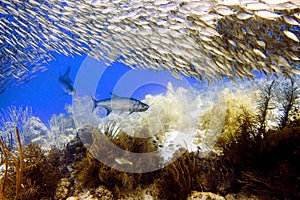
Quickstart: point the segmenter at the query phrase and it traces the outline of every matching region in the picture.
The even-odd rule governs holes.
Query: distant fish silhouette
[[[128,111],[131,113],[130,114],[134,112],[142,112],[146,111],[149,107],[148,105],[136,99],[132,98],[124,97],[120,97],[116,95],[111,93],[113,97],[101,100],[96,100],[96,99],[92,97],[93,103],[94,103],[93,110],[98,106],[101,106],[105,108],[107,112],[107,115],[109,115],[112,110]]]
[[[77,92],[76,91],[73,86],[73,81],[69,78],[70,70],[70,65],[64,75],[60,75],[58,79],[60,83],[62,88],[65,92],[67,94],[73,95]]]

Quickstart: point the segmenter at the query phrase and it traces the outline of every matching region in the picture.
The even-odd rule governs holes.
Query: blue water
[[[86,55],[80,56],[70,57],[54,53],[56,60],[51,61],[46,71],[37,73],[35,78],[24,84],[10,88],[0,95],[0,109],[6,110],[9,106],[24,107],[28,106],[32,107],[33,115],[39,117],[44,123],[48,122],[53,114],[58,114],[62,113],[66,114],[65,106],[72,104],[72,96],[64,92],[58,79],[60,75],[65,73],[69,66],[71,67],[70,75],[70,79],[74,81],[74,86],[78,95],[85,95],[94,96],[98,99],[102,99],[110,97],[112,92],[120,96],[130,96],[142,100],[148,93],[153,95],[166,92],[167,83],[170,82],[176,87],[184,87],[189,84],[193,85],[199,82],[194,79],[185,77],[182,80],[174,78],[168,71],[162,71],[156,72],[152,70],[133,69],[121,63],[116,62],[108,66],[103,62],[95,60]]]

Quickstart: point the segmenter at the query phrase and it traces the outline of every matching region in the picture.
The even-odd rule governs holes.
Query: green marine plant
[[[11,150],[15,147],[13,135],[15,133],[10,132],[8,133],[10,134],[2,135],[0,137],[2,141],[3,141],[4,145],[6,148],[6,149],[10,151]],[[15,130],[13,131],[15,132]]]
[[[242,113],[235,117],[233,121],[226,125],[230,126],[230,124],[233,124],[235,128],[230,128],[224,129],[223,133],[220,136],[215,146],[215,148],[219,154],[214,156],[216,158],[207,158],[201,161],[205,163],[210,161],[211,165],[216,167],[221,171],[215,172],[209,168],[207,171],[212,174],[210,175],[216,179],[214,180],[219,180],[219,183],[213,184],[213,180],[209,180],[208,184],[210,191],[219,192],[225,194],[231,192],[236,192],[240,190],[238,179],[241,175],[241,171],[242,169],[246,170],[256,165],[257,161],[256,160],[259,149],[259,145],[261,142],[261,138],[258,132],[258,123],[257,118],[250,110],[246,108],[242,108]]]
[[[48,131],[47,136],[51,142],[51,145],[56,147],[57,148],[63,149],[66,141],[66,139],[64,138],[68,137],[75,132],[75,124],[73,118],[69,116],[66,116],[62,113],[58,115],[54,114],[51,117],[51,118],[48,123],[49,128]]]
[[[39,193],[40,186],[36,184],[36,182],[34,179],[32,182],[32,179],[26,179],[26,184],[25,193],[24,195],[29,198],[33,198],[34,197]]]
[[[195,162],[195,174],[194,172],[195,179],[193,187],[193,190],[209,192],[217,193],[223,195],[234,192],[233,190],[233,186],[235,178],[235,172],[230,160],[227,159],[212,152],[205,157],[196,157]]]
[[[158,172],[140,173],[132,173],[119,171],[112,167],[108,166],[97,160],[97,153],[105,152],[107,155],[107,159],[113,163],[120,164],[115,161],[115,152],[111,152],[108,144],[102,142],[103,137],[107,137],[113,144],[129,152],[141,153],[145,153],[157,150],[157,148],[152,142],[151,138],[140,138],[132,137],[117,128],[115,122],[104,127],[104,132],[101,133],[98,129],[93,128],[88,131],[85,131],[85,138],[89,138],[88,140],[92,142],[91,148],[86,152],[86,157],[76,164],[74,173],[77,184],[76,183],[77,190],[81,190],[85,188],[95,188],[101,185],[104,186],[113,192],[114,198],[126,198],[127,195],[138,195],[137,193],[141,192],[143,188],[153,183],[153,181],[157,176]],[[125,166],[133,164],[135,165],[142,166],[146,163],[141,163],[138,161],[135,163],[120,163]],[[157,158],[149,158],[149,166],[154,162],[159,161],[160,157],[158,155]],[[141,188],[137,191],[135,188]],[[156,159],[158,160],[151,160]]]
[[[18,197],[20,194],[20,189],[22,181],[23,171],[23,149],[21,143],[19,132],[17,127],[15,127],[16,131],[17,144],[18,144],[19,155],[18,162],[16,162],[16,198],[14,199],[18,199]]]
[[[19,153],[19,157],[16,156],[10,151],[5,147],[4,143],[1,138],[0,140],[1,148],[4,153],[5,157],[5,169],[4,176],[1,188],[1,192],[3,195],[4,198],[5,189],[7,178],[7,174],[9,163],[9,157],[13,160],[15,167],[15,174],[16,179],[15,188],[16,188],[15,195],[15,199],[19,199],[23,173],[23,150],[20,139],[19,131],[17,127],[15,127],[15,132],[17,140],[18,147]]]
[[[62,168],[59,166],[62,166],[61,160],[62,156],[59,152],[53,150],[47,153],[41,149],[39,145],[35,144],[30,144],[24,147],[22,145],[20,140],[18,128],[16,126],[16,140],[18,144],[18,152],[15,150],[8,150],[0,138],[1,149],[4,153],[5,157],[5,164],[6,168],[4,172],[4,176],[0,179],[1,187],[1,197],[8,200],[13,199],[19,199],[24,200],[31,199],[35,199],[52,198],[55,193],[56,185],[57,185]]]
[[[225,127],[229,124],[237,128],[224,128],[224,129],[216,144],[215,148],[221,154],[215,159],[220,159],[227,169],[231,178],[231,191],[236,192],[241,190],[248,193],[257,194],[263,198],[297,199],[300,195],[299,190],[299,180],[295,177],[300,177],[298,170],[300,168],[299,161],[300,126],[299,119],[296,117],[297,113],[297,102],[299,93],[294,80],[290,80],[290,84],[284,83],[285,87],[278,87],[273,81],[262,90],[260,98],[257,102],[258,113],[254,113],[246,107],[243,108],[243,112],[235,118],[231,118],[232,122],[225,120]],[[272,122],[278,122],[279,127],[273,126],[268,126],[269,114],[272,109],[281,111],[279,117]],[[274,97],[281,93],[280,100]]]
[[[28,106],[24,107],[20,106],[21,107],[11,106],[4,110],[1,110],[0,117],[0,130],[2,133],[13,132],[14,132],[15,127],[19,127],[18,128],[19,133],[23,134],[26,130],[23,130],[24,127],[23,127],[30,118],[31,117],[33,116],[32,112],[32,108]]]
[[[156,196],[160,199],[186,199],[190,193],[195,181],[194,177],[195,173],[195,159],[196,155],[193,153],[189,153],[184,149],[179,149],[174,153],[182,155],[178,159],[169,165],[160,170],[159,177],[155,180],[153,185],[156,189]],[[181,151],[186,151],[183,155]]]
[[[298,199],[300,195],[299,189],[300,185],[299,179],[296,177],[300,177],[299,169],[300,167],[299,162],[300,156],[299,152],[300,148],[299,146],[300,142],[300,128],[299,124],[291,127],[288,126],[281,130],[277,130],[269,131],[262,143],[259,147],[259,153],[257,156],[257,160],[256,167],[252,167],[251,171],[252,171],[264,178],[260,180],[267,180],[267,184],[258,184],[254,179],[252,185],[257,184],[257,188],[263,188],[261,194],[265,194],[265,196],[274,196],[282,198]],[[250,182],[253,180],[245,178],[241,178],[240,180],[245,182],[246,181]],[[243,190],[251,191],[252,189],[248,187],[243,186]]]
[[[8,156],[9,150],[8,152],[3,142],[2,138],[0,138],[0,143],[2,152],[4,156],[4,165],[5,163],[4,175],[2,179],[1,178],[0,187],[0,195],[1,199],[4,199],[4,191],[7,178],[8,164]]]
[[[236,130],[232,132],[226,132],[220,136],[218,142],[216,143],[216,147],[220,147],[222,150],[222,154],[226,157],[233,161],[233,163],[237,163],[240,160],[244,160],[245,157],[251,158],[253,156],[253,152],[256,148],[257,142],[256,138],[259,137],[257,133],[258,133],[256,126],[257,122],[254,115],[247,109],[243,107],[243,112],[236,119],[235,124],[239,124]]]
[[[195,161],[197,156],[195,153],[189,153],[183,148],[176,151],[175,154],[181,155],[179,158],[167,166],[159,170],[146,173],[133,173],[121,172],[111,167],[107,166],[96,159],[96,152],[108,151],[105,146],[105,143],[99,146],[101,138],[99,130],[93,129],[90,133],[86,132],[87,135],[86,138],[92,138],[93,144],[89,151],[87,152],[86,157],[75,165],[75,176],[78,184],[76,186],[78,191],[87,188],[96,188],[101,184],[113,192],[114,198],[142,198],[141,195],[147,193],[158,199],[183,199],[187,197],[194,186],[195,169],[196,165]],[[142,138],[132,137],[126,134],[121,130],[117,128],[115,123],[107,125],[104,129],[104,134],[109,138],[112,143],[125,150],[137,153],[144,153],[157,150],[157,146],[153,144],[152,140],[149,138]],[[154,163],[163,159],[157,154],[157,158],[153,157],[149,158],[147,165],[151,165],[153,161]],[[108,154],[107,159],[115,159],[113,152]],[[143,166],[145,164],[137,162],[132,164]]]
[[[290,78],[289,81],[289,83],[285,83],[283,86],[282,91],[282,98],[278,99],[281,101],[281,107],[282,113],[279,118],[279,125],[280,129],[286,128],[285,127],[289,124],[290,124],[292,120],[295,120],[298,114],[299,105],[297,105],[297,100],[299,99],[299,95],[300,91],[295,82],[297,80],[294,78]]]
[[[272,182],[270,179],[270,177],[265,177],[262,173],[255,171],[242,171],[241,180],[238,181],[243,185],[243,190],[247,190],[255,193],[258,195],[264,194],[265,195],[268,191],[268,189],[272,191],[276,191],[276,189],[272,183]]]
[[[275,80],[273,80],[270,84],[266,85],[264,89],[262,90],[260,95],[260,99],[258,102],[258,108],[259,114],[257,115],[258,127],[258,133],[260,138],[263,138],[265,136],[267,124],[267,118],[268,110],[273,109],[274,109],[274,105],[271,105],[272,101],[272,100],[274,97],[274,92]],[[259,139],[258,137],[257,139]]]

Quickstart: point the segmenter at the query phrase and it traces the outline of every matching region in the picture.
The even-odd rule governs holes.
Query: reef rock
[[[209,192],[201,192],[193,191],[189,197],[188,196],[187,200],[227,200],[224,197],[217,194],[216,194]]]
[[[66,199],[69,200],[113,200],[113,197],[112,192],[107,189],[103,186],[99,186],[99,187],[95,189],[91,189],[83,192],[81,192],[76,196],[71,196]]]
[[[225,196],[226,200],[241,200],[239,199],[248,200],[258,200],[262,199],[258,197],[253,195],[249,195],[245,193],[241,192],[240,193],[234,194],[228,194]],[[277,199],[271,198],[275,200]]]
[[[46,144],[48,130],[44,123],[37,117],[31,116],[28,120],[23,126],[22,128],[24,141],[23,145],[29,144],[32,143]]]

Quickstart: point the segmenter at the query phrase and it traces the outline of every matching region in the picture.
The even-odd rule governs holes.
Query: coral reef
[[[185,149],[179,149],[176,153],[183,154],[179,151],[185,151],[182,157],[162,169],[156,171],[145,173],[133,173],[121,172],[100,162],[94,157],[95,151],[102,152],[107,150],[105,146],[101,145],[102,146],[96,145],[97,150],[91,148],[84,159],[76,164],[75,168],[74,175],[78,183],[76,186],[77,194],[85,188],[92,189],[102,185],[112,191],[114,198],[123,199],[142,196],[146,194],[158,199],[185,199],[191,190],[194,183],[193,173],[194,175],[196,154],[192,153],[188,153]],[[157,146],[153,144],[151,138],[134,138],[120,131],[116,137],[110,132],[115,129],[109,128],[104,134],[111,139],[109,140],[121,148],[131,152],[142,153],[150,152],[156,150]],[[99,130],[86,128],[84,134],[91,134],[91,136],[93,143],[99,144],[101,138]],[[145,163],[134,163],[134,164],[143,166]],[[149,159],[150,162],[146,164],[151,166],[151,159]],[[156,159],[162,159],[158,154]],[[87,130],[92,130],[92,132],[88,132]]]
[[[12,106],[4,110],[0,113],[0,136],[12,146],[8,148],[10,149],[17,148],[16,143],[11,140],[16,125],[20,133],[20,138],[23,145],[34,143],[40,144],[42,148],[49,151],[52,147],[60,149],[63,149],[66,144],[73,139],[76,135],[76,131],[74,121],[72,117],[68,117],[63,114],[58,115],[54,114],[51,118],[48,125],[42,122],[40,118],[32,114],[32,108],[27,106],[23,108],[22,106],[18,107]]]
[[[251,160],[253,165],[251,168],[241,172],[242,175],[240,181],[244,191],[258,192],[260,194],[271,197],[296,199],[300,197],[300,190],[299,192],[300,182],[299,180],[300,174],[299,170],[300,166],[299,162],[300,156],[299,152],[300,148],[300,126],[295,126],[293,127],[287,127],[281,130],[277,131],[268,132],[266,137],[258,148],[258,153],[254,154],[256,158]]]
[[[72,140],[76,135],[75,123],[73,118],[71,117],[73,116],[66,116],[63,114],[58,114],[60,115],[53,114],[49,122],[49,127],[46,140],[42,141],[47,143],[45,144],[48,144],[43,146],[46,146],[48,150],[49,149],[53,146],[56,148],[63,149],[65,145],[66,144]]]
[[[1,183],[1,196],[4,198],[6,195],[5,189],[7,184],[10,180],[9,178],[11,177],[8,172],[8,171],[10,167],[10,162],[12,162],[14,166],[15,172],[15,186],[14,184],[15,192],[15,199],[18,199],[20,195],[20,190],[22,182],[23,174],[23,149],[21,143],[18,127],[15,127],[15,131],[18,148],[19,154],[18,156],[14,155],[11,151],[8,150],[4,144],[4,142],[0,138],[1,149],[4,153],[5,161],[5,168],[3,181]],[[11,196],[13,195],[8,195]]]
[[[224,195],[233,192],[233,183],[235,179],[235,173],[232,167],[230,160],[226,160],[213,153],[211,153],[204,158],[197,157],[195,161],[195,170],[194,175],[195,179],[193,187],[193,190],[216,193],[222,195]]]
[[[23,127],[23,131],[22,135],[24,139],[23,144],[25,145],[33,143],[37,143],[43,146],[46,146],[48,139],[48,129],[46,126],[38,117],[32,116],[23,124],[22,129]]]
[[[91,189],[91,190],[79,193],[77,196],[72,196],[67,198],[67,200],[78,200],[82,199],[87,200],[112,200],[114,199],[111,191],[110,191],[106,188],[104,186],[100,186],[95,189]]]
[[[42,150],[38,144],[30,144],[26,146],[22,147],[19,136],[18,130],[16,127],[16,135],[18,146],[18,151],[12,150],[9,151],[1,140],[1,149],[5,154],[5,163],[6,169],[0,173],[4,173],[4,177],[1,179],[1,183],[2,193],[1,197],[8,200],[11,199],[48,199],[49,196],[54,196],[55,190],[57,186],[57,183],[60,177],[64,172],[64,169],[60,167],[63,166],[62,160],[60,159],[62,152],[54,149],[46,153],[44,150]]]
[[[204,200],[208,199],[215,200],[226,200],[225,198],[219,195],[209,192],[201,192],[193,191],[189,197],[188,196],[187,200]]]
[[[159,171],[159,178],[155,180],[152,187],[153,191],[156,191],[156,195],[151,194],[158,199],[186,199],[190,193],[195,181],[194,177],[196,164],[195,162],[196,156],[194,153],[188,153],[185,149],[180,149],[181,151],[186,151],[182,156],[171,164],[165,167]],[[180,152],[176,151],[175,154]]]
[[[262,90],[260,99],[257,104],[259,112],[255,113],[251,112],[247,108],[243,108],[243,112],[234,121],[238,124],[237,129],[228,132],[224,131],[218,141],[216,146],[221,149],[222,155],[220,159],[230,160],[229,168],[233,171],[234,177],[232,180],[232,191],[236,192],[240,190],[250,193],[255,193],[263,198],[288,198],[290,199],[299,198],[300,195],[299,190],[300,184],[299,180],[300,174],[296,169],[300,169],[297,161],[300,157],[298,152],[300,147],[299,120],[297,117],[296,101],[298,98],[298,90],[291,79],[290,85],[285,86],[290,89],[285,91],[285,100],[280,105],[276,101],[276,96],[272,95],[279,89],[275,87],[275,81],[273,81]],[[276,109],[278,105],[283,107],[283,111],[277,118],[277,126],[269,127],[267,125],[269,121],[267,116],[270,110]]]
[[[114,198],[125,198],[127,194],[134,191],[136,192],[138,187],[144,188],[153,182],[153,181],[157,175],[157,172],[144,173],[133,173],[121,172],[117,170],[112,167],[107,166],[99,161],[94,157],[97,157],[97,152],[104,152],[109,150],[105,143],[101,145],[96,144],[100,144],[101,136],[101,132],[97,129],[93,129],[93,132],[85,132],[85,134],[91,134],[90,136],[86,136],[84,138],[91,137],[93,142],[92,148],[87,152],[86,156],[83,160],[76,164],[75,168],[74,175],[78,183],[76,186],[76,190],[80,191],[85,188],[94,188],[102,185],[106,187],[113,192]],[[110,139],[110,141],[121,148],[131,152],[142,153],[150,152],[156,149],[153,144],[151,139],[147,138],[136,138],[129,136],[123,132],[118,133],[118,136],[116,137],[109,131],[105,131],[105,135]],[[144,163],[133,163],[136,165],[144,165]],[[158,155],[156,159],[160,159]],[[150,161],[147,165],[151,165]],[[114,152],[109,153],[114,155]],[[113,156],[112,159],[116,159]]]
[[[300,199],[299,167],[300,153],[300,144],[299,89],[297,79],[271,80],[259,90],[254,89],[251,95],[244,95],[240,90],[234,91],[225,90],[220,93],[221,98],[202,112],[198,118],[199,144],[196,151],[181,146],[174,151],[169,159],[176,158],[169,164],[164,166],[165,157],[160,153],[150,156],[145,164],[141,160],[131,161],[129,152],[138,153],[159,152],[160,146],[166,141],[163,130],[159,130],[159,138],[147,137],[152,128],[140,129],[134,129],[135,133],[130,135],[115,121],[110,121],[102,126],[87,125],[79,129],[75,135],[74,121],[63,115],[53,116],[50,130],[36,118],[31,116],[25,125],[20,129],[28,134],[22,135],[13,123],[3,123],[2,131],[7,126],[10,131],[1,132],[0,147],[0,198],[5,199],[53,199],[57,200],[92,199],[229,199]],[[150,166],[160,162],[161,168],[147,173],[131,172],[131,166]],[[63,138],[69,138],[67,144],[59,144],[57,149],[52,145],[44,149],[49,137],[54,141],[59,140],[61,134]],[[129,154],[117,155],[109,147],[108,141]],[[31,143],[33,139],[41,135],[46,137],[41,144]],[[112,165],[107,165],[97,158],[104,153]],[[22,136],[24,141],[29,138],[30,144],[22,145]],[[207,141],[209,145],[208,152],[203,146]],[[141,130],[140,137],[136,137],[137,130]],[[118,170],[117,166],[122,166],[124,171]]]
[[[28,106],[24,107],[20,106],[21,107],[11,106],[4,110],[1,110],[0,117],[0,136],[5,137],[12,135],[15,131],[15,127],[18,127],[19,135],[22,142],[24,143],[24,139],[23,136],[27,130],[28,126],[26,128],[25,126],[30,120],[31,117],[33,117],[32,110],[32,108]],[[12,147],[13,148],[17,148],[17,142],[12,142],[12,144],[16,146]]]

